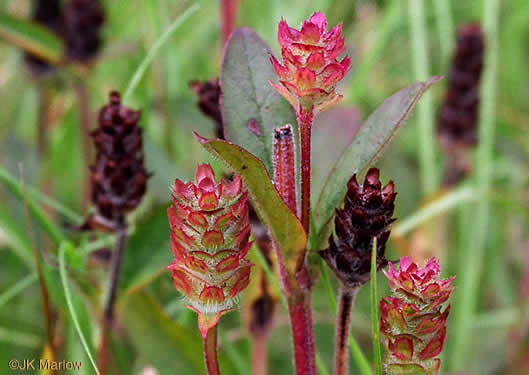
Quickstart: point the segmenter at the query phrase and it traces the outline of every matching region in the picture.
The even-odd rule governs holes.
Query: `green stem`
[[[491,183],[492,156],[494,147],[496,93],[497,87],[496,82],[498,58],[498,38],[497,34],[499,7],[500,0],[486,0],[483,20],[484,30],[487,38],[484,70],[481,91],[482,102],[480,108],[480,120],[479,137],[480,141],[477,152],[476,189],[483,193],[483,198],[479,200],[472,216],[472,225],[458,275],[460,280],[454,305],[454,323],[452,327],[454,334],[450,359],[450,370],[454,371],[463,370],[469,349],[468,343],[471,336],[469,330],[474,319],[474,312],[477,302],[480,273],[482,266],[487,239],[487,226],[490,207],[487,196]]]
[[[430,91],[424,93],[423,97],[417,106],[417,110],[419,131],[419,157],[422,185],[423,193],[427,195],[435,192],[437,181],[436,171],[435,152],[434,117],[432,103],[432,97]],[[427,53],[427,33],[425,23],[424,4],[424,0],[409,0],[408,4],[410,23],[410,31],[412,42],[413,65],[415,80],[420,81],[426,81],[429,77],[429,63]]]
[[[446,68],[454,47],[454,33],[453,31],[454,27],[451,12],[450,0],[437,0],[432,2],[435,8],[436,17],[440,46],[441,71],[445,72]]]
[[[207,370],[208,375],[220,375],[220,368],[218,358],[218,325],[213,326],[215,327],[210,328],[204,340],[204,347],[205,359]]]

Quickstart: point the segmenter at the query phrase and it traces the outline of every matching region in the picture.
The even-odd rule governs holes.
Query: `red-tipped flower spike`
[[[339,101],[343,97],[335,92],[336,86],[345,76],[350,67],[351,59],[346,56],[341,62],[337,59],[345,50],[344,39],[341,24],[327,31],[328,23],[325,15],[318,11],[307,21],[303,25],[300,31],[288,26],[287,22],[283,19],[279,24],[278,40],[281,47],[283,59],[283,65],[272,55],[271,61],[280,80],[280,84],[271,83],[294,107],[299,114],[301,111],[319,113],[331,104]]]
[[[167,210],[171,229],[171,248],[175,256],[175,262],[168,267],[173,273],[174,286],[185,296],[189,308],[199,313],[199,327],[205,339],[209,329],[216,325],[221,315],[236,307],[238,294],[248,286],[252,264],[245,258],[251,246],[249,241],[250,233],[248,194],[243,185],[240,177],[235,177],[232,182],[224,180],[217,182],[212,168],[204,163],[197,168],[195,183],[191,182],[185,183],[177,179],[173,191],[174,205]]]
[[[441,362],[438,358],[443,348],[446,336],[446,322],[450,309],[449,298],[454,288],[451,284],[455,277],[445,280],[439,279],[440,271],[440,265],[436,259],[432,258],[424,268],[420,268],[407,257],[403,257],[400,262],[399,271],[390,263],[388,272],[384,271],[393,292],[393,297],[387,297],[380,302],[381,319],[380,324],[380,330],[387,350],[384,365],[384,374],[422,374],[429,375],[438,374]]]

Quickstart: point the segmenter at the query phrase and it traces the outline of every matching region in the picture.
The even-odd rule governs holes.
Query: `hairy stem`
[[[220,368],[218,360],[218,324],[211,328],[210,328],[204,340],[204,347],[205,359],[207,370],[208,375],[220,375]]]
[[[357,292],[357,288],[348,289],[344,287],[341,291],[339,309],[337,317],[336,334],[336,352],[335,375],[344,375],[348,374],[348,366],[349,354],[348,347],[351,318],[351,314]]]
[[[313,118],[314,116],[312,110],[309,111],[302,109],[299,114],[299,121],[301,136],[301,217],[301,221],[307,235],[309,234],[310,225],[311,195],[311,135]]]
[[[220,0],[221,4],[222,31],[223,45],[224,46],[232,32],[235,27],[239,10],[240,4],[240,0]]]
[[[119,227],[117,248],[112,255],[112,266],[108,288],[108,294],[104,309],[102,333],[102,337],[99,350],[98,367],[101,375],[105,374],[108,367],[110,352],[110,341],[111,331],[113,327],[115,311],[115,303],[117,295],[122,264],[126,247],[127,235],[127,227],[124,218],[120,220]]]
[[[274,177],[275,185],[279,192],[282,199],[292,212],[298,216],[297,199],[297,191],[296,186],[297,182],[296,169],[295,143],[291,125],[286,126],[274,129],[274,144],[273,153]]]
[[[265,334],[253,335],[253,348],[252,346],[253,354],[252,358],[253,366],[252,364],[253,375],[267,375],[268,371],[268,361],[267,363],[268,355],[268,336]]]
[[[315,343],[311,304],[311,296],[309,291],[303,291],[288,298],[289,315],[293,338],[296,375],[314,375],[317,373],[316,368]]]

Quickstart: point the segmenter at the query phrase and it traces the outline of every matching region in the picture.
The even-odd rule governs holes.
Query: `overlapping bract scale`
[[[336,93],[336,86],[345,76],[350,67],[351,59],[347,56],[340,62],[338,58],[345,50],[344,40],[341,24],[327,31],[328,25],[325,15],[318,11],[310,19],[305,21],[300,31],[290,27],[285,20],[280,20],[278,37],[283,59],[283,65],[272,55],[271,61],[279,79],[280,84],[272,83],[275,88],[292,104],[297,111],[307,111],[312,110],[316,113],[324,110],[327,106],[340,100],[342,96]]]
[[[389,271],[384,271],[395,296],[384,298],[380,303],[381,318],[380,328],[387,350],[384,365],[385,374],[438,374],[441,362],[438,357],[443,348],[446,336],[446,323],[450,309],[448,301],[454,288],[451,284],[454,278],[443,280],[439,278],[440,266],[435,258],[431,259],[424,268],[420,268],[407,257],[403,257],[400,262],[399,271],[390,262]]]
[[[209,165],[199,165],[196,174],[196,182],[185,183],[176,179],[173,194],[174,204],[167,210],[171,229],[171,248],[176,260],[168,267],[173,273],[174,286],[183,293],[190,308],[199,313],[199,325],[203,335],[207,333],[208,329],[215,325],[222,314],[234,308],[237,303],[237,295],[248,286],[252,264],[246,258],[251,245],[249,241],[250,231],[248,195],[239,176],[232,181],[224,180],[217,182],[213,171]]]

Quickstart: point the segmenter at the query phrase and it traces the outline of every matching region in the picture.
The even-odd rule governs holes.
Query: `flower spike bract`
[[[380,323],[380,330],[387,350],[384,365],[384,374],[418,374],[431,375],[438,374],[441,362],[438,357],[443,349],[446,336],[446,322],[450,309],[449,298],[454,288],[451,283],[455,277],[445,280],[440,279],[440,265],[436,259],[432,258],[424,268],[420,268],[407,257],[403,257],[400,262],[399,271],[390,262],[388,272],[384,271],[393,292],[393,296],[384,298],[380,303],[381,318]]]
[[[238,294],[248,286],[252,264],[245,258],[251,246],[249,241],[250,233],[248,194],[239,176],[232,181],[223,180],[217,183],[212,167],[204,163],[197,168],[195,183],[176,180],[173,192],[174,204],[167,210],[171,229],[171,248],[176,260],[169,267],[173,274],[174,285],[185,297],[189,308],[199,313],[199,327],[204,338],[210,328],[216,325],[221,315],[236,307]]]
[[[338,58],[345,50],[344,40],[341,24],[327,31],[328,25],[325,15],[318,11],[310,19],[305,21],[300,31],[289,26],[285,20],[280,20],[278,38],[282,53],[283,63],[282,65],[275,56],[271,56],[271,62],[279,78],[279,84],[271,83],[292,105],[299,114],[301,111],[319,113],[331,104],[339,101],[343,97],[335,92],[336,86],[345,76],[350,67],[351,59],[347,56],[340,62]]]

